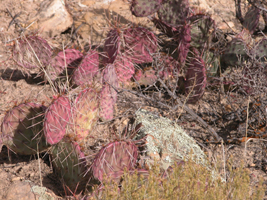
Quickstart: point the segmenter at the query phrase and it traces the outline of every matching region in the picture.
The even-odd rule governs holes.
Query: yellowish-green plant
[[[128,199],[135,200],[135,199],[168,200],[178,199],[197,200],[227,200],[232,199],[236,200],[251,199],[255,200],[259,199],[263,199],[264,195],[263,180],[260,180],[256,185],[252,186],[249,174],[249,170],[242,165],[235,169],[229,161],[228,166],[227,182],[223,182],[221,178],[215,179],[213,178],[212,173],[203,166],[192,161],[188,161],[182,165],[175,165],[172,170],[163,176],[158,166],[154,166],[150,171],[148,176],[145,177],[137,173],[129,173],[125,172],[123,180],[119,186],[119,184],[106,179],[103,183],[102,189],[90,199],[106,199],[104,200],[115,199],[124,200]]]

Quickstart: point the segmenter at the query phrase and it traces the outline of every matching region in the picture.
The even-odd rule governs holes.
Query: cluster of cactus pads
[[[135,141],[126,137],[120,140],[111,141],[100,148],[94,155],[90,155],[90,163],[85,156],[83,150],[87,139],[99,120],[108,121],[113,119],[118,90],[131,82],[141,85],[153,85],[158,79],[167,80],[172,79],[178,81],[180,72],[183,66],[186,66],[186,74],[180,80],[186,88],[183,90],[190,94],[189,101],[193,103],[200,99],[205,90],[206,82],[206,76],[205,63],[202,57],[203,52],[208,50],[208,42],[213,21],[209,16],[202,14],[192,15],[187,0],[175,0],[167,2],[157,1],[150,1],[151,5],[145,6],[146,0],[132,1],[131,11],[137,16],[146,16],[158,12],[159,18],[153,20],[157,27],[161,27],[162,32],[173,38],[176,51],[172,56],[161,50],[157,36],[149,29],[134,25],[130,27],[110,29],[108,33],[101,53],[96,49],[91,49],[87,52],[82,52],[77,49],[65,49],[57,51],[44,39],[36,35],[26,36],[15,42],[13,53],[13,58],[29,75],[34,68],[44,80],[55,86],[57,82],[65,82],[69,86],[64,88],[64,94],[56,96],[47,106],[40,105],[33,103],[23,103],[9,110],[5,117],[1,127],[1,144],[18,154],[30,155],[47,150],[51,155],[55,173],[58,174],[63,183],[70,191],[83,190],[85,183],[92,179],[102,182],[104,175],[119,182],[125,169],[132,171],[136,170],[143,174],[148,172],[144,169],[136,169],[139,156],[139,151]],[[68,95],[72,87],[78,92],[74,96]]]
[[[135,170],[137,163],[137,159],[139,154],[137,146],[133,140],[125,138],[119,141],[115,139],[102,147],[100,146],[99,152],[92,155],[87,159],[83,151],[86,140],[89,137],[99,118],[99,102],[100,92],[92,88],[87,88],[80,91],[72,101],[67,96],[63,95],[54,98],[48,107],[35,103],[27,102],[15,106],[7,112],[1,125],[1,129],[0,142],[1,146],[5,145],[8,149],[17,154],[22,155],[31,155],[43,152],[48,151],[51,156],[54,171],[59,177],[69,194],[82,191],[90,180],[102,182],[105,175],[119,181],[125,170]]]
[[[197,13],[190,7],[188,0],[172,0],[168,1],[154,0],[150,1],[144,0],[133,0],[131,6],[132,15],[139,17],[149,16],[156,27],[160,29],[166,36],[171,38],[174,49],[172,56],[176,61],[178,63],[174,69],[167,71],[171,72],[176,71],[176,73],[170,73],[171,76],[175,76],[181,68],[185,67],[186,73],[184,77],[180,77],[180,82],[184,83],[177,86],[181,88],[184,86],[186,87],[181,89],[189,96],[187,103],[194,103],[200,99],[204,93],[207,84],[206,71],[206,65],[202,56],[205,52],[209,52],[209,43],[214,31],[215,27],[214,21],[207,14]],[[152,16],[156,12],[158,17]],[[195,81],[191,80],[195,79]]]
[[[202,56],[205,51],[209,51],[209,43],[214,27],[214,22],[209,15],[201,14],[194,14],[191,9],[187,0],[157,1],[139,1],[137,0],[132,2],[131,10],[134,15],[138,16],[147,16],[157,12],[159,17],[151,19],[159,29],[174,41],[175,50],[172,55],[164,56],[156,56],[158,55],[167,54],[159,48],[158,39],[154,33],[147,28],[134,25],[130,27],[116,27],[109,30],[101,54],[96,50],[90,50],[86,53],[82,53],[78,50],[74,49],[66,49],[55,54],[47,41],[37,36],[29,36],[16,42],[14,50],[14,60],[27,71],[31,68],[37,68],[42,70],[40,72],[46,81],[54,82],[62,77],[67,76],[73,86],[90,85],[97,83],[101,85],[101,97],[100,106],[103,120],[108,120],[112,119],[113,111],[113,107],[116,101],[117,88],[126,85],[130,82],[138,82],[139,85],[152,85],[157,82],[158,78],[165,80],[175,77],[179,74],[181,69],[185,66],[187,72],[180,81],[184,81],[187,86],[194,89],[185,88],[183,89],[189,97],[188,103],[193,103],[199,100],[204,93],[206,85],[206,74],[205,70],[206,66]],[[186,79],[186,77],[196,77],[198,85],[193,86],[191,80]],[[157,57],[164,68],[158,65],[153,65]],[[45,55],[38,49],[45,47]],[[153,66],[147,71],[147,63]],[[201,70],[190,70],[194,67]],[[27,41],[37,41],[35,42],[24,42]],[[190,89],[191,93],[187,93]]]
[[[164,81],[172,80],[179,89],[173,88],[175,92],[184,91],[187,96],[187,103],[195,103],[203,96],[207,83],[208,74],[216,74],[220,60],[216,58],[215,52],[210,46],[211,39],[214,35],[215,24],[211,17],[202,13],[196,13],[187,0],[133,0],[130,7],[131,13],[137,17],[148,17],[155,25],[168,39],[163,42],[149,29],[134,25],[124,28],[110,28],[103,46],[103,52],[98,52],[98,49],[91,49],[87,52],[82,52],[77,49],[64,49],[59,52],[53,49],[47,41],[39,36],[33,35],[20,38],[14,45],[13,58],[29,75],[36,68],[44,80],[52,84],[64,80],[69,87],[65,87],[64,93],[70,92],[70,88],[78,89],[79,93],[73,96],[65,94],[54,97],[53,101],[47,106],[31,102],[23,103],[15,106],[6,113],[1,126],[0,144],[6,146],[12,151],[18,154],[29,155],[45,151],[50,151],[55,172],[59,175],[62,181],[71,191],[82,190],[85,183],[92,178],[102,182],[105,175],[119,182],[125,168],[132,171],[136,168],[139,152],[135,142],[130,139],[116,140],[104,145],[94,156],[89,166],[82,150],[82,145],[96,125],[98,120],[108,121],[113,119],[119,89],[132,82],[147,86],[155,84],[160,79]],[[244,31],[231,41],[223,52],[222,59],[229,65],[241,65],[243,61],[254,55],[253,59],[259,61],[265,61],[267,40],[263,39],[254,44],[251,35],[258,25],[260,13],[258,7],[251,7],[243,20]],[[166,50],[167,41],[171,41],[171,47]],[[213,65],[214,72],[209,71],[209,65]],[[139,172],[146,173],[142,168]]]
[[[230,41],[227,47],[224,52],[223,57],[224,61],[228,64],[232,66],[238,65],[240,66],[244,60],[248,60],[249,56],[250,55],[254,56],[255,59],[264,61],[266,57],[266,48],[267,40],[264,38],[259,41],[255,42],[253,41],[252,36],[259,24],[260,12],[259,8],[255,7],[256,6],[251,6],[246,13],[244,19],[241,14],[237,10],[237,14],[244,28],[243,30]]]

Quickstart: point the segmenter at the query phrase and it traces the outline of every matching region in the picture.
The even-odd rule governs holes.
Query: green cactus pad
[[[257,42],[254,48],[254,49],[251,50],[251,55],[255,56],[255,58],[260,60],[261,61],[266,61],[267,55],[267,39],[263,38],[263,39]]]
[[[248,51],[245,43],[242,39],[238,38],[234,38],[227,46],[222,56],[222,60],[228,65],[230,66],[234,66],[238,65],[238,66],[242,65],[243,61],[248,57],[247,52]]]
[[[67,186],[74,194],[74,192],[78,193],[85,189],[86,183],[87,183],[89,179],[89,175],[87,172],[88,170],[86,166],[86,160],[84,155],[81,151],[79,145],[76,144],[78,143],[71,142],[63,139],[58,143],[51,148],[50,153],[52,156],[52,162],[54,171],[59,177],[63,185],[63,186]],[[70,194],[72,193],[66,188],[65,187],[65,191],[66,191]]]
[[[191,46],[196,48],[200,50],[206,47],[207,49],[207,45],[206,44],[208,43],[209,39],[212,35],[211,33],[212,31],[215,27],[214,21],[209,16],[202,14],[197,14],[199,15],[194,15],[188,19],[189,23],[191,26]]]
[[[219,71],[220,65],[220,57],[215,55],[213,52],[209,51],[205,51],[203,57],[204,62],[205,60],[207,71],[207,76],[213,77],[217,76]]]

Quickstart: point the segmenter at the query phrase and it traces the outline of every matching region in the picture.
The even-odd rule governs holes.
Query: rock
[[[145,110],[140,110],[136,112],[136,123],[142,123],[143,126],[141,127],[139,135],[141,138],[147,135],[146,142],[146,155],[152,159],[148,159],[148,166],[150,161],[159,160],[164,168],[167,168],[171,165],[177,160],[187,160],[192,157],[197,164],[201,164],[205,166],[208,166],[207,158],[205,154],[201,149],[194,139],[188,135],[179,125],[172,121],[166,118],[160,117],[152,114]],[[159,159],[157,155],[162,157]]]
[[[97,1],[91,0],[85,0],[80,2],[89,8],[86,13],[82,18],[75,20],[75,27],[79,27],[82,23],[82,26],[78,29],[77,33],[85,40],[86,40],[93,45],[97,45],[100,42],[105,40],[109,28],[120,27],[127,27],[129,23],[134,22],[132,23],[138,24],[142,26],[151,28],[153,31],[154,24],[145,17],[136,17],[131,14],[129,7],[129,3],[124,0],[101,0]],[[108,25],[112,22],[112,26]]]
[[[47,37],[52,37],[59,34],[69,28],[73,23],[73,19],[66,7],[63,3],[65,2],[61,0],[44,0],[40,5],[40,9],[38,13],[30,20],[31,23],[34,22],[33,26],[29,28],[34,29],[38,29],[44,35],[49,36]]]
[[[210,170],[214,179],[218,178],[223,181],[225,181],[216,171],[210,164],[205,154],[200,147],[193,138],[188,135],[178,124],[171,120],[163,117],[157,116],[143,109],[142,109],[135,112],[136,118],[136,124],[142,123],[142,126],[136,138],[136,139],[140,139],[146,136],[145,146],[146,156],[149,157],[145,159],[145,163],[149,168],[153,165],[155,160],[159,164],[162,169],[166,170],[177,161],[180,162],[191,160],[198,164],[199,164]]]
[[[35,186],[34,184],[29,181],[17,181],[13,183],[9,188],[6,195],[6,200],[39,200],[55,200],[59,199],[53,192],[44,187]]]

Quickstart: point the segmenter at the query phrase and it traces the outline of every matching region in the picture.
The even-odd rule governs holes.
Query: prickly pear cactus
[[[259,23],[260,13],[260,9],[254,6],[251,6],[247,12],[244,18],[243,26],[252,34],[256,29]]]
[[[100,111],[99,115],[102,120],[105,121],[111,120],[113,119],[114,111],[114,106],[117,100],[117,94],[112,95],[112,90],[113,90],[109,85],[105,84],[102,89],[101,93],[100,94]]]
[[[164,54],[166,53],[162,53],[160,54],[159,54],[154,57],[156,61],[155,60],[156,64],[154,66],[155,69],[151,69],[150,71],[154,73],[155,77],[154,80],[155,78],[154,82],[152,80],[152,84],[154,83],[156,79],[157,77],[163,80],[167,80],[176,77],[178,77],[180,69],[180,63],[170,55]],[[149,68],[145,68],[144,71],[146,72]],[[153,80],[153,76],[149,76],[152,78]],[[139,75],[140,78],[139,79],[142,77]],[[145,74],[147,73],[143,73]]]
[[[104,60],[104,63],[110,63],[112,64],[116,58],[120,50],[121,42],[120,34],[118,30],[117,29],[113,29],[111,30],[110,30],[107,36],[107,38],[104,44],[104,51],[107,55]]]
[[[100,118],[105,121],[113,119],[114,106],[117,100],[117,91],[114,89],[118,88],[118,78],[116,73],[115,66],[111,64],[110,64],[106,66],[106,67],[103,71],[103,85],[102,89],[100,93]]]
[[[157,28],[161,30],[161,32],[162,32],[167,35],[167,36],[173,38],[171,37],[175,37],[174,36],[179,34],[179,31],[175,28],[170,25],[169,25],[161,20],[156,18],[153,18],[152,21]]]
[[[74,112],[75,133],[78,138],[79,141],[83,140],[87,136],[88,136],[93,127],[96,125],[98,119],[99,107],[99,94],[95,89],[91,88],[87,88],[80,92],[77,97],[75,101],[74,110]]]
[[[254,47],[250,52],[251,55],[255,56],[255,58],[263,62],[264,61],[266,60],[267,55],[266,51],[267,53],[267,39],[265,38],[262,39],[256,43]]]
[[[115,88],[119,87],[118,86],[118,77],[117,75],[115,66],[112,64],[108,64],[102,72],[102,82],[103,84],[107,84]],[[115,93],[115,90],[114,91]]]
[[[207,77],[211,76],[209,77],[214,77],[218,75],[220,67],[220,57],[213,52],[209,51],[205,51],[203,56],[203,60],[204,60],[206,64],[207,76]]]
[[[264,32],[266,32],[267,28],[267,12],[262,12],[262,16],[265,23],[265,27],[263,31]]]
[[[237,65],[241,65],[246,58],[248,58],[247,51],[248,51],[246,45],[246,44],[242,39],[238,38],[234,38],[227,46],[222,56],[222,60],[228,65],[233,66]]]
[[[87,53],[87,54],[83,59],[79,66],[75,70],[73,74],[72,81],[73,79],[74,84],[79,85],[91,84],[93,81],[94,77],[98,74],[99,70],[99,56],[97,51],[92,50]]]
[[[207,50],[209,40],[212,35],[212,31],[214,31],[215,26],[214,22],[211,17],[204,14],[197,14],[199,15],[194,15],[188,18],[188,20],[187,20],[190,25],[191,29],[190,31],[191,35],[191,42],[190,44],[191,46],[200,50],[206,48]]]
[[[127,81],[132,77],[135,72],[134,64],[131,61],[131,60],[126,57],[120,56],[118,56],[114,63],[115,68],[118,79],[118,81],[122,82],[126,82]]]
[[[42,122],[44,117],[45,107],[39,104],[33,103],[23,103],[17,106],[16,106],[7,112],[5,116],[1,126],[0,145],[5,145],[12,151],[19,154],[24,155],[29,155],[46,150],[50,146],[46,142],[45,138],[43,134],[43,127]]]
[[[176,39],[178,43],[177,51],[178,55],[178,59],[181,64],[183,64],[185,61],[187,57],[187,55],[189,51],[191,39],[191,27],[188,23],[181,28],[181,32],[180,33]]]
[[[189,4],[188,0],[169,0],[167,1],[163,1],[158,12],[159,19],[170,26],[177,27],[185,22],[186,19],[189,15]]]
[[[147,0],[133,0],[131,4],[131,8],[130,8],[133,15],[135,15],[137,17],[146,17],[153,14],[158,11],[162,2],[162,0],[151,0],[153,1]]]
[[[138,150],[136,146],[133,142],[127,141],[129,142],[123,141],[116,141],[108,144],[102,148],[96,156],[91,167],[94,178],[100,181],[100,183],[103,179],[104,175],[105,175],[113,180],[118,181],[120,181],[120,179],[124,172],[125,168],[128,170],[132,170],[135,167],[138,155]]]
[[[207,85],[207,80],[206,73],[205,64],[201,57],[197,56],[193,58],[192,57],[187,69],[186,76],[185,87],[185,91],[186,95],[189,95],[187,102],[188,103],[194,103],[198,101],[203,95],[205,91],[206,83]]]
[[[67,49],[63,51],[60,51],[52,60],[50,64],[46,66],[46,70],[44,74],[46,80],[48,78],[54,81],[59,77],[59,75],[64,73],[67,67],[67,70],[72,70],[76,68],[78,66],[82,59],[83,55],[81,52],[75,49]]]
[[[124,30],[123,35],[123,40],[121,50],[122,48],[121,52],[125,54],[126,57],[131,58],[132,62],[137,64],[151,62],[153,61],[152,53],[153,55],[157,50],[157,39],[153,33],[145,28],[139,27],[136,28],[131,28]]]
[[[65,139],[63,139],[58,143],[51,148],[50,153],[52,156],[52,162],[54,171],[59,177],[62,183],[65,190],[68,194],[77,193],[79,193],[85,189],[86,185],[86,184],[89,180],[89,173],[87,173],[88,170],[86,166],[86,161],[85,157],[78,144],[74,142],[69,141]]]
[[[61,96],[55,99],[54,99],[50,106],[48,108],[45,113],[44,126],[44,132],[46,139],[47,142],[52,145],[57,143],[63,138],[66,133],[66,129],[67,125],[71,123],[72,115],[71,103],[70,102],[67,96]]]
[[[50,63],[52,55],[52,51],[50,46],[46,40],[38,36],[26,36],[28,37],[23,37],[17,41],[16,42],[13,51],[13,58],[17,63],[19,65],[25,69],[41,68],[46,66]]]

